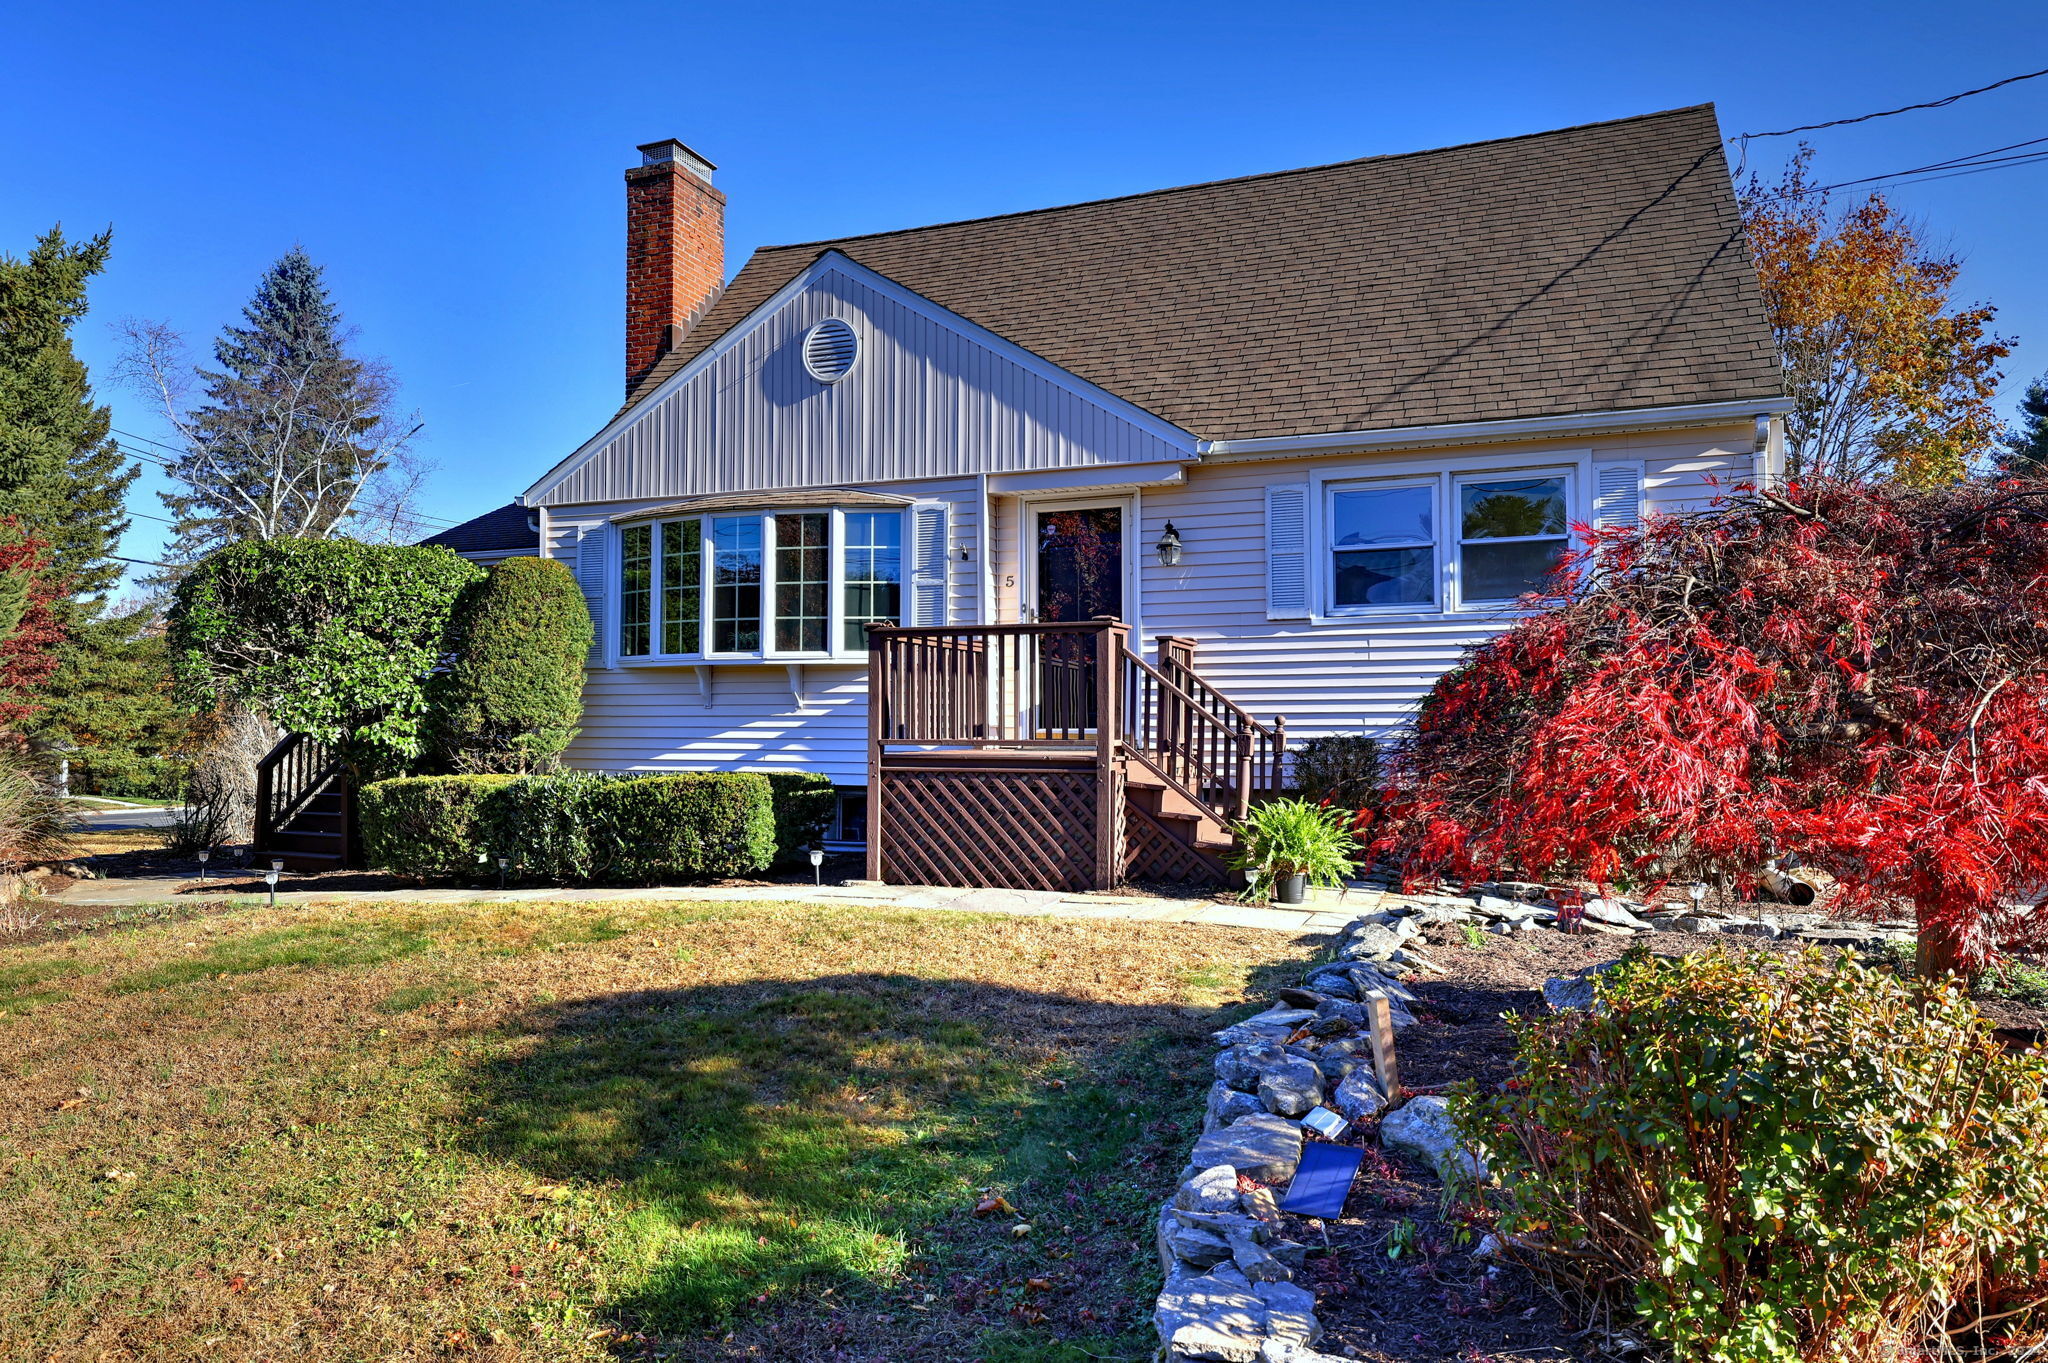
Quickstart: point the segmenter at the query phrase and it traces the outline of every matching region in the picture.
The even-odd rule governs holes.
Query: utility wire
[[[2048,160],[2048,136],[1955,157],[1921,166],[1819,186],[1789,194],[1770,196],[1765,202],[1828,192],[1843,188],[1907,180],[1922,183],[1990,170],[2010,168]],[[2023,148],[2043,148],[2035,151],[2022,151]],[[2003,155],[2012,152],[2020,152],[2016,155]]]
[[[124,446],[123,453],[129,457],[167,470],[173,467],[171,461],[159,456],[145,453]],[[133,441],[176,453],[175,448],[156,440],[110,427],[110,433],[127,441]],[[415,513],[409,518],[424,525],[434,526],[443,529],[451,528],[460,523]],[[148,516],[143,513],[130,513],[150,520],[161,520],[164,518]]]
[[[1966,98],[1996,90],[2020,82],[2048,75],[2048,68],[2006,78],[1988,85],[1950,95],[1940,99],[1866,114],[1780,130],[1739,134],[1734,140],[1745,142],[1754,139],[1777,137],[1844,126],[1915,111],[1928,110],[1946,107]]]

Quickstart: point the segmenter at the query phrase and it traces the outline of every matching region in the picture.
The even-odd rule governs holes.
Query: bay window
[[[621,660],[823,657],[865,652],[868,622],[900,623],[903,606],[905,512],[841,509],[768,510],[713,514],[705,513],[625,523],[618,527],[616,650]]]
[[[628,526],[622,535],[622,581],[620,603],[620,653],[625,656],[643,656],[649,653],[651,645],[650,627],[652,604],[652,530],[648,525]]]
[[[712,651],[721,653],[752,652],[760,649],[762,551],[761,517],[749,515],[713,518],[711,534],[713,573],[711,597]]]
[[[865,627],[870,622],[897,622],[901,617],[902,585],[902,516],[895,512],[848,512],[844,513],[844,648],[863,651],[867,646]]]

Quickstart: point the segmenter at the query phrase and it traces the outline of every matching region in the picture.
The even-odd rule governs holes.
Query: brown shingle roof
[[[634,391],[629,406],[734,326],[825,251],[834,250],[1203,439],[1319,433],[1776,396],[1782,388],[1711,105],[1622,120],[1425,152],[1384,156],[990,218],[757,251],[712,310]]]

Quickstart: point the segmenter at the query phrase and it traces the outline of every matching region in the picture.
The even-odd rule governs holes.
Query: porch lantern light
[[[822,868],[825,858],[825,851],[819,847],[811,847],[808,852],[808,859],[814,870],[814,880],[817,884],[822,885]]]
[[[1160,565],[1168,567],[1176,566],[1182,559],[1183,545],[1180,535],[1170,519],[1166,524],[1162,536],[1155,546]]]

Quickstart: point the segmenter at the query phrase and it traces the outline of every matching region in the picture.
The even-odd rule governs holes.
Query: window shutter
[[[610,526],[603,523],[584,528],[577,544],[575,575],[583,593],[594,627],[593,644],[588,656],[588,667],[607,667],[611,643],[606,605],[611,564],[613,539]]]
[[[1305,483],[1270,486],[1266,491],[1267,565],[1268,618],[1273,619],[1306,619],[1311,615],[1310,604],[1308,546],[1308,513],[1309,491]]]
[[[1640,462],[1598,463],[1595,470],[1594,526],[1598,529],[1635,528],[1641,524],[1644,468]]]
[[[948,509],[944,504],[924,504],[910,508],[910,584],[907,625],[934,626],[947,624],[949,560]]]

